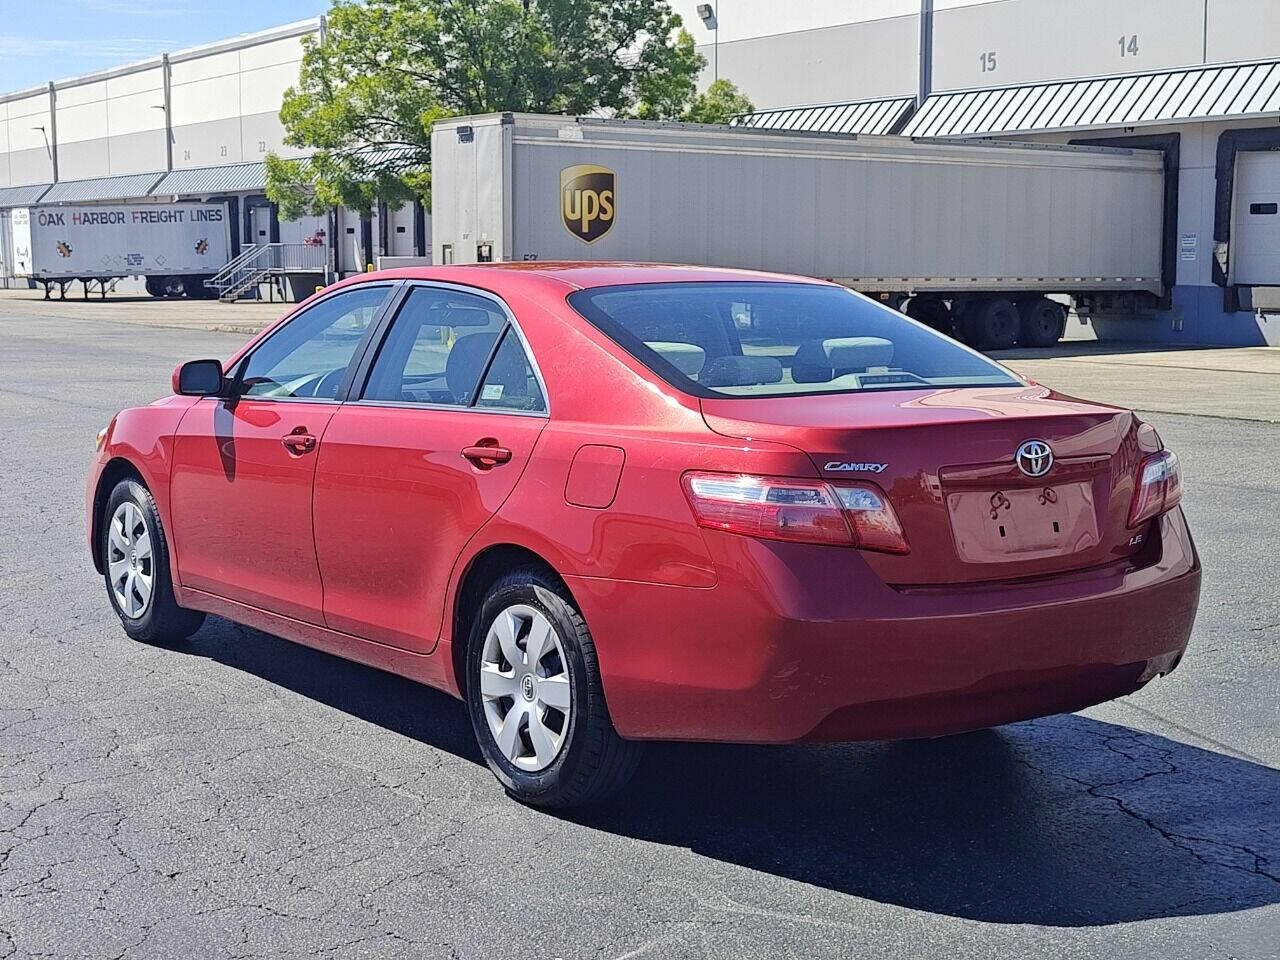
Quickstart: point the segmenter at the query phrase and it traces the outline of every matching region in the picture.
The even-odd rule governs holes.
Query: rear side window
[[[541,389],[521,342],[514,329],[509,326],[506,330],[489,366],[475,402],[476,407],[499,410],[513,410],[529,412],[545,412],[545,404]]]
[[[520,340],[509,325],[507,315],[497,303],[485,297],[445,288],[417,287],[412,290],[395,317],[372,366],[362,399],[463,407],[474,406],[539,411],[544,409],[542,395]]]
[[[979,354],[893,310],[841,288],[799,283],[703,283],[645,284],[587,289],[572,294],[568,301],[581,314],[666,381],[687,392],[706,397],[762,397],[947,386],[1020,386],[1022,382],[1003,368]]]

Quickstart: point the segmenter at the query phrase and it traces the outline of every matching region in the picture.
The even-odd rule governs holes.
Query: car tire
[[[623,740],[615,731],[607,708],[593,638],[564,586],[545,569],[530,567],[507,573],[489,589],[472,626],[466,658],[468,709],[479,746],[487,764],[512,797],[531,806],[562,809],[596,803],[618,792],[632,778],[643,751],[643,743]],[[541,757],[536,744],[547,746]],[[530,644],[537,642],[539,651],[531,651]]]
[[[100,524],[101,551],[103,572],[109,598],[127,634],[134,639],[149,643],[174,643],[191,635],[203,624],[205,614],[179,606],[174,598],[166,538],[154,500],[145,486],[135,480],[126,479],[119,482],[109,496]]]
[[[974,344],[984,350],[1008,349],[1014,346],[1019,332],[1019,316],[1016,308],[1012,302],[1006,299],[995,299],[973,306],[966,318],[971,317]]]
[[[1025,347],[1051,347],[1057,343],[1065,331],[1066,313],[1062,305],[1043,296],[1019,303],[1020,324],[1019,329],[1019,344]]]

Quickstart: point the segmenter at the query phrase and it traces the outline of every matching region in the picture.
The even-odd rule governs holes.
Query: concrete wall
[[[870,0],[854,3],[843,0],[810,0],[785,5],[772,0],[718,0],[718,27],[711,31],[696,13],[697,0],[674,0],[673,5],[709,63],[701,81],[707,85],[717,74],[733,80],[759,109],[914,94],[917,87],[919,18],[919,0]]]
[[[53,135],[49,97],[47,91],[39,91],[0,102],[0,186],[16,186],[51,182],[53,178],[53,165],[46,138]]]
[[[283,130],[278,113],[284,91],[297,82],[302,54],[301,36],[293,36],[232,50],[174,55],[171,66],[171,86],[175,167],[208,165],[260,160],[270,151],[287,156],[298,153],[283,143]]]
[[[54,165],[44,137],[57,146],[58,178],[65,181],[135,173],[158,172],[166,170],[166,70],[170,89],[169,109],[174,167],[211,165],[259,160],[272,151],[287,156],[298,153],[283,143],[283,130],[278,113],[284,91],[297,81],[302,55],[302,36],[318,29],[318,20],[175,53],[167,59],[160,58],[94,74],[55,82],[52,98],[56,115],[52,117],[47,87],[0,97],[0,187],[52,182]]]
[[[1268,58],[1280,55],[1280,3],[1275,0],[933,0],[932,91],[940,91],[1142,72],[1224,61]],[[704,84],[717,73],[736,82],[760,109],[819,104],[916,93],[918,86],[919,0],[815,0],[784,5],[771,0],[711,0],[717,14],[712,30],[696,15],[697,0],[675,0],[674,5],[708,61]]]
[[[165,166],[164,72],[161,64],[156,62],[151,66],[87,83],[69,83],[55,86],[58,131],[59,178],[69,180],[163,170]]]

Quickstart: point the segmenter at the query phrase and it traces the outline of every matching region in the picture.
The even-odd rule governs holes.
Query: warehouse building
[[[788,5],[766,0],[672,0],[708,61],[704,82],[728,76],[750,96],[759,112],[741,121],[756,128],[844,133],[1101,143],[1161,150],[1168,170],[1163,238],[1165,298],[1122,297],[1095,310],[1092,320],[1101,335],[1189,343],[1280,344],[1280,2],[1274,0],[814,0]],[[270,243],[292,250],[318,246],[330,275],[358,271],[382,257],[422,257],[430,247],[429,221],[419,204],[365,218],[346,210],[284,223],[265,195],[264,156],[271,150],[290,157],[277,112],[283,93],[297,78],[304,36],[325,29],[321,18],[0,96],[0,238],[9,209],[40,203],[225,198],[233,215],[232,251]],[[12,273],[11,256],[0,239],[0,285]]]
[[[674,0],[708,62],[706,79],[729,77],[750,96],[758,112],[744,122],[760,128],[929,137],[1091,142],[1162,150],[1168,171],[1164,266],[1170,295],[1159,302],[1121,302],[1092,318],[1101,335],[1221,344],[1280,344],[1280,6],[1276,0],[1016,0],[819,0],[787,5],[764,0]]]
[[[265,194],[265,157],[270,151],[289,158],[299,153],[285,144],[279,109],[284,91],[298,80],[303,37],[323,29],[322,17],[99,72],[0,95],[0,285],[27,284],[15,279],[5,220],[12,209],[38,204],[196,200],[225,200],[233,227],[230,239],[233,258],[250,245],[280,244],[288,255],[308,254],[307,266],[333,275],[361,271],[381,254],[409,257],[425,253],[429,243],[421,206],[409,205],[393,212],[383,209],[364,219],[350,210],[284,222]],[[295,293],[310,292],[312,285],[303,284]]]

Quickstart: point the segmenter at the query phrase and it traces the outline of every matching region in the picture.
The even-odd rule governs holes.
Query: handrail
[[[293,272],[324,272],[327,267],[327,248],[305,243],[283,243],[277,242],[251,246],[227,264],[212,278],[204,282],[206,286],[217,291],[222,300],[235,299],[238,295],[271,277]]]
[[[249,260],[259,255],[260,248],[256,245],[249,245],[238,255],[223,266],[206,284],[210,286],[216,285],[234,272]]]

